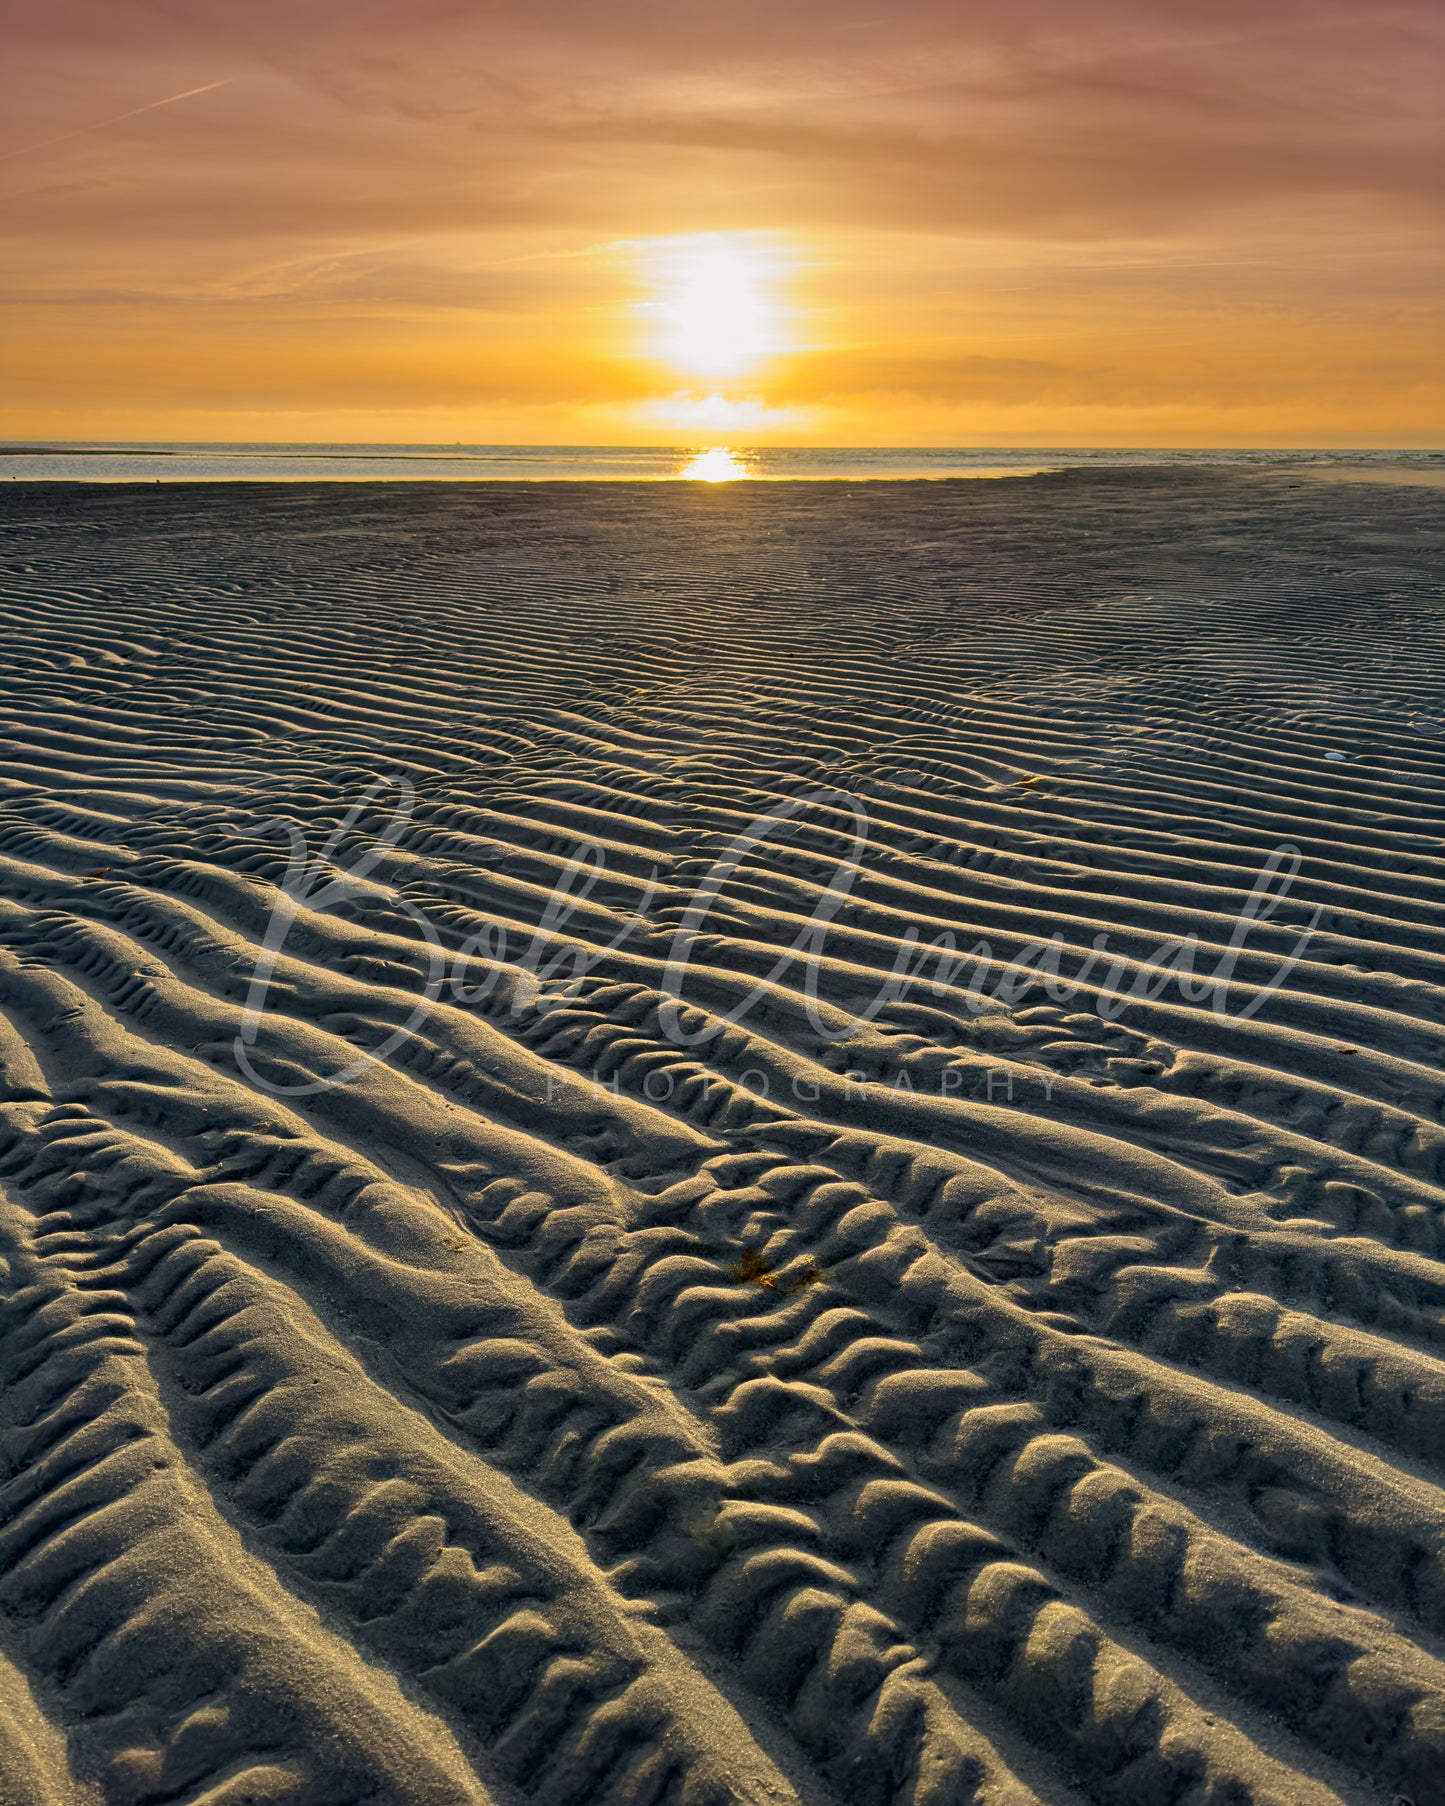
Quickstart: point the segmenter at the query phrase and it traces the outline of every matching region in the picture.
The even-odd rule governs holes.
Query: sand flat
[[[1431,491],[1213,472],[1072,470],[995,484],[4,486],[0,562],[0,1800],[47,1806],[351,1806],[352,1802],[865,1806],[1422,1806],[1445,1798],[1445,1076],[1445,532]]]
[[[1406,466],[1375,467],[1342,463],[1334,466],[1309,467],[1304,473],[1314,480],[1381,483],[1396,486],[1415,486],[1433,488],[1445,488],[1445,468],[1413,468]]]

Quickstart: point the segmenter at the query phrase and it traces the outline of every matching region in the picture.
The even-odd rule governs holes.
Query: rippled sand
[[[1273,1806],[1445,1799],[1445,1271],[1442,1253],[1445,708],[1439,498],[1427,491],[1218,474],[1076,471],[1000,484],[669,487],[4,487],[0,865],[0,1799],[8,1806],[349,1806],[349,1802]],[[746,844],[691,943],[679,1014],[662,988],[697,888],[740,835]],[[1300,864],[1285,898],[1239,942],[1238,918],[1269,861]],[[993,961],[903,983],[920,946],[947,934]],[[778,954],[835,903],[814,976]],[[1222,999],[1156,969],[1191,934],[1195,977],[1228,976]],[[1056,998],[1019,958],[1055,934]]]

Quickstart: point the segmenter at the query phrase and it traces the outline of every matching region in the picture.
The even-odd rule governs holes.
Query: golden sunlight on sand
[[[0,1785],[12,1806],[1142,1806],[1441,1806],[1445,1761],[1445,1083],[1438,1060],[1445,1005],[1445,627],[1438,495],[1219,462],[1079,465],[1009,482],[757,481],[726,497],[670,481],[0,481]],[[740,433],[683,433],[664,468],[706,478],[793,470]]]

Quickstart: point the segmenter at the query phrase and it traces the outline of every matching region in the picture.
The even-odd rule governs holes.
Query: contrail
[[[139,115],[228,85],[233,78],[225,79],[188,90],[141,106],[104,120],[25,146],[0,154],[0,161],[27,154],[92,132],[99,131]]]

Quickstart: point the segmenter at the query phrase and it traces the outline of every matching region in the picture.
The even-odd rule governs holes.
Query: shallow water
[[[1445,470],[1445,451],[909,448],[746,448],[721,446],[659,447],[221,443],[13,443],[0,446],[0,479],[88,481],[507,480],[542,481],[925,479],[1016,476],[1070,467],[1228,467],[1265,470],[1349,468],[1376,474]]]

